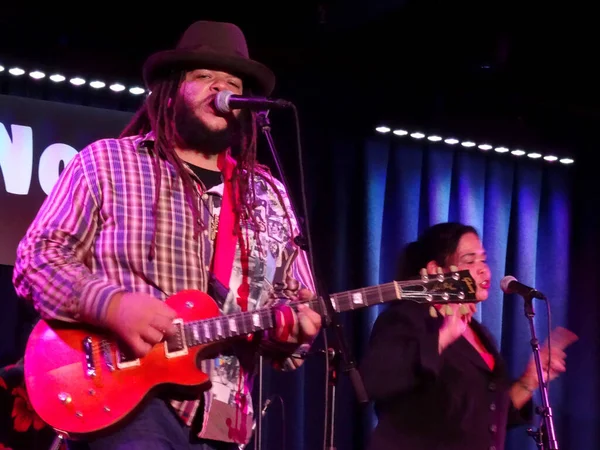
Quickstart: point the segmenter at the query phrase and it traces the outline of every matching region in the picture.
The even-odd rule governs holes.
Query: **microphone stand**
[[[334,420],[336,387],[340,370],[348,374],[360,404],[368,403],[369,400],[355,361],[348,347],[343,331],[342,326],[339,322],[327,291],[324,287],[323,278],[316,273],[314,275],[317,292],[315,293],[322,301],[326,309],[325,328],[333,328],[335,340],[334,348],[325,349],[326,357],[329,361],[328,386],[330,402],[327,406],[326,442],[328,442],[328,450],[336,450],[333,440],[335,424]],[[257,122],[268,143],[281,181],[289,194],[290,205],[297,218],[300,234],[294,238],[294,242],[304,250],[308,252],[314,251],[309,246],[307,235],[302,218],[297,213],[298,209],[294,206],[289,185],[283,170],[280,159],[270,132],[271,126],[267,111],[259,111],[257,115]],[[317,271],[316,266],[312,270]]]
[[[531,339],[530,343],[532,348],[539,382],[539,386],[542,402],[542,406],[536,408],[537,414],[542,416],[543,420],[543,427],[537,430],[528,429],[527,433],[532,436],[536,443],[539,449],[543,449],[546,441],[549,450],[559,450],[553,421],[552,410],[549,403],[548,384],[549,380],[544,382],[543,371],[539,351],[539,341],[536,335],[533,319],[535,315],[533,305],[534,296],[531,293],[523,296],[524,300],[524,313],[528,320],[531,334]],[[546,436],[543,435],[545,430]]]

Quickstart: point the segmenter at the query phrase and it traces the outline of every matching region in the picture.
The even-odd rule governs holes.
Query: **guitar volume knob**
[[[62,392],[58,394],[58,398],[60,402],[64,404],[68,404],[71,403],[72,399],[71,395],[65,392]]]

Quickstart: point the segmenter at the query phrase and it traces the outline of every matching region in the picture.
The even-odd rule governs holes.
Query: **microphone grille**
[[[509,290],[509,285],[512,281],[516,281],[518,280],[514,277],[509,275],[507,275],[500,281],[500,285],[501,289],[504,293],[509,294],[513,292],[510,288]]]
[[[222,113],[227,113],[231,111],[228,103],[231,96],[234,92],[227,90],[223,90],[225,91],[221,91],[215,96],[214,103],[216,110]]]

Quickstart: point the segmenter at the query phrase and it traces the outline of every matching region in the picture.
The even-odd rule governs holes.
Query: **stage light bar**
[[[149,91],[139,86],[128,86],[116,82],[108,83],[99,79],[94,77],[90,83],[83,77],[77,75],[68,77],[66,74],[54,73],[48,74],[38,69],[29,70],[16,66],[4,65],[0,64],[0,76],[10,76],[18,77],[28,73],[30,77],[38,82],[42,82],[49,80],[55,83],[60,83],[67,80],[76,88],[86,85],[95,90],[101,90],[107,87],[113,92],[118,93],[126,91],[132,95],[138,96],[144,94],[149,94]]]
[[[526,155],[530,159],[542,159],[550,163],[558,162],[562,164],[574,164],[574,159],[565,157],[562,158],[558,156],[550,154],[545,155],[538,152],[530,152],[520,149],[510,149],[504,146],[494,146],[488,143],[483,143],[479,144],[470,140],[462,140],[455,137],[444,137],[437,134],[427,134],[420,131],[411,131],[404,129],[393,128],[385,125],[380,125],[375,128],[376,133],[386,134],[392,131],[392,134],[401,137],[410,137],[419,140],[425,138],[430,141],[435,142],[443,142],[449,145],[455,145],[460,143],[464,148],[471,149],[476,147],[480,150],[487,152],[493,149],[494,152],[502,154],[509,153],[514,156],[518,157]]]
[[[29,73],[30,77],[31,77],[35,79],[41,79],[45,77],[46,76],[45,73],[44,73],[40,71],[33,71]]]
[[[111,84],[110,89],[115,92],[120,92],[126,89],[125,86],[122,85],[118,83],[113,83],[115,84]]]
[[[87,82],[82,78],[78,77],[74,77],[69,80],[72,85],[79,86],[84,84]]]

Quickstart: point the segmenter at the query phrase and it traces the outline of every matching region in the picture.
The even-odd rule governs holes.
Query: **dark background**
[[[324,2],[306,1],[284,2],[237,2],[223,6],[206,4],[171,9],[162,3],[154,9],[123,6],[113,13],[109,8],[71,10],[52,6],[6,5],[0,17],[0,52],[7,65],[10,61],[79,72],[140,83],[140,67],[150,52],[171,47],[188,24],[200,18],[235,22],[245,30],[252,56],[271,66],[279,76],[276,95],[285,96],[297,102],[308,115],[313,116],[312,108],[320,110],[330,126],[334,122],[389,118],[392,111],[396,118],[457,130],[461,122],[468,133],[499,134],[577,151],[588,136],[599,116],[597,82],[599,71],[594,59],[599,38],[593,26],[591,10],[582,2],[557,3],[551,6],[542,2],[476,1],[389,0]],[[120,107],[132,106],[123,101]]]

